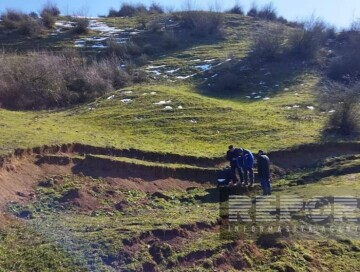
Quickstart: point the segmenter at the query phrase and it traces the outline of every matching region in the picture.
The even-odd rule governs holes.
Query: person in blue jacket
[[[234,148],[233,144],[228,147],[227,155],[226,153],[226,158],[230,163],[233,184],[237,184],[238,180],[236,173],[236,169],[238,171],[240,178],[240,182],[243,182],[243,175],[242,170],[239,163],[239,158],[241,151],[239,148]]]
[[[240,155],[241,155],[242,159],[242,168],[244,176],[245,184],[246,185],[248,185],[250,181],[250,187],[251,186],[252,186],[254,182],[254,170],[253,172],[254,164],[254,157],[251,151],[244,149],[243,149]]]

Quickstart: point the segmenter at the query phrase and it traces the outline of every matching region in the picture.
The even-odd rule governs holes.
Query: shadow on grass
[[[198,84],[198,91],[202,94],[211,97],[220,98],[227,98],[242,99],[246,102],[252,103],[263,99],[267,99],[285,91],[300,82],[299,77],[313,67],[299,60],[292,58],[284,57],[276,61],[268,62],[258,62],[249,56],[243,59],[231,60],[223,63],[205,74],[206,80]]]

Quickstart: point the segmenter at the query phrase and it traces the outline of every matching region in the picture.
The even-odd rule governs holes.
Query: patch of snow
[[[132,91],[124,91],[123,94],[132,94],[134,92]]]
[[[162,100],[162,101],[154,103],[156,105],[161,105],[170,104],[171,102],[171,100],[165,101],[167,100]]]
[[[148,95],[148,93],[144,93],[141,95],[145,95],[143,96]]]
[[[123,30],[113,27],[107,25],[106,23],[100,22],[96,20],[90,20],[89,22],[89,26],[88,28],[95,31],[102,32],[110,34],[114,34],[116,33],[123,32]]]
[[[204,60],[204,62],[212,62],[216,60],[214,59],[210,59],[208,60]]]
[[[289,106],[287,106],[287,107],[285,108],[289,110],[293,108]]]
[[[210,77],[213,78],[214,78],[218,76],[218,74],[214,74],[214,75]]]
[[[182,109],[184,108],[180,105],[179,107],[178,105],[178,109]]]
[[[335,113],[337,111],[335,110],[330,110],[329,113]]]
[[[91,107],[87,108],[90,110],[95,110],[95,108]]]
[[[194,60],[189,60],[193,62],[198,62],[202,60],[200,59],[196,59]]]
[[[307,106],[307,109],[312,110],[316,109],[315,108],[314,106]]]
[[[130,39],[126,38],[114,38],[112,39],[116,42],[115,43],[121,44],[125,43]]]
[[[107,100],[111,100],[111,99],[115,98],[115,95],[110,95],[112,96],[107,97]]]
[[[271,72],[268,72],[264,74],[265,76],[270,75],[271,75]]]
[[[291,107],[296,108],[300,108],[300,106],[298,105],[294,105]]]
[[[290,89],[288,88],[283,89],[286,91],[287,91]]]
[[[295,96],[299,96],[299,94],[297,93],[295,93]]]
[[[251,99],[251,96],[244,96],[248,99]]]
[[[103,37],[93,36],[95,37],[86,38],[87,41],[97,42],[104,41],[108,39],[107,37]]]
[[[190,120],[191,123],[197,123],[197,121],[195,120]]]
[[[154,92],[149,93],[152,95],[156,95],[158,93]]]
[[[91,46],[93,48],[105,48],[109,47],[102,44],[96,44]]]
[[[204,65],[199,65],[194,67],[197,68],[203,71],[203,72],[206,71],[210,70],[212,66],[209,64],[202,64]]]
[[[260,99],[261,97],[262,96],[258,96],[254,97],[254,99]]]
[[[264,100],[270,100],[270,97],[266,97],[264,98],[262,99]]]
[[[82,48],[80,47],[85,47],[85,44],[75,44],[74,47],[77,47]]]
[[[73,28],[75,24],[76,23],[71,21],[67,21],[59,20],[61,21],[56,21],[55,24],[57,27],[69,28]]]
[[[252,92],[252,95],[256,95],[257,93],[256,92]]]
[[[175,77],[182,80],[187,79],[196,75],[197,74],[191,74],[193,75],[183,76],[179,76]]]
[[[171,110],[174,109],[170,106],[164,106],[166,107],[162,110]]]
[[[158,76],[162,74],[162,73],[156,70],[152,71],[148,71],[151,73],[153,73]]]
[[[281,85],[277,84],[273,86],[278,87]]]
[[[123,99],[120,101],[126,104],[130,103],[131,102],[133,101],[130,99]]]
[[[145,69],[157,69],[161,68],[166,67],[166,65],[162,65],[156,66],[150,65]]]
[[[172,74],[180,70],[182,68],[176,68],[178,69],[174,69],[166,71],[166,73],[171,74]]]

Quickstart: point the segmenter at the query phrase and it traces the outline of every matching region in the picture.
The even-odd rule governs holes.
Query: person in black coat
[[[230,145],[228,148],[227,155],[226,153],[226,158],[230,163],[231,171],[232,175],[232,179],[233,183],[237,183],[238,181],[238,180],[236,173],[236,169],[238,172],[242,183],[243,181],[243,175],[241,167],[239,164],[240,149],[235,149],[233,145]]]
[[[271,195],[271,190],[270,171],[270,160],[268,156],[266,155],[264,151],[260,150],[259,150],[257,158],[258,168],[258,174],[261,184],[263,191],[263,195]]]

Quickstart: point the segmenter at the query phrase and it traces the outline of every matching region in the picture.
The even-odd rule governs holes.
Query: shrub
[[[149,44],[145,44],[143,47],[143,52],[148,55],[153,55],[156,51],[156,47],[155,47],[151,44],[147,43]]]
[[[151,32],[161,32],[164,26],[161,22],[160,20],[152,20],[148,22],[145,25],[146,30],[150,31]]]
[[[108,56],[116,56],[124,60],[128,60],[135,56],[139,56],[143,53],[142,52],[141,48],[135,43],[130,41],[125,43],[118,43],[114,40],[111,39],[107,41],[107,47],[105,51]]]
[[[360,53],[356,50],[351,50],[344,53],[344,55],[338,57],[333,60],[330,64],[328,70],[328,76],[332,79],[337,81],[341,81],[347,83],[349,83],[360,80]]]
[[[74,18],[73,20],[75,23],[75,27],[74,25],[73,32],[76,34],[82,34],[87,32],[89,24],[89,19],[87,18],[82,18],[78,17],[80,18]]]
[[[149,12],[152,13],[163,14],[164,12],[163,6],[162,8],[159,4],[153,2],[150,6],[149,8]]]
[[[244,15],[244,12],[242,6],[238,5],[240,4],[235,4],[231,9],[226,12],[229,13],[242,15]]]
[[[331,116],[328,121],[327,125],[329,130],[344,136],[355,136],[360,134],[360,110],[359,105],[355,99],[351,98],[340,104],[337,110]]]
[[[7,9],[6,12],[1,15],[1,18],[5,27],[6,28],[10,30],[18,28],[21,22],[22,21],[29,16],[27,16],[27,15],[19,11],[18,11],[11,9]]]
[[[257,13],[257,17],[258,17],[265,20],[270,20],[272,21],[277,19],[277,13],[275,8],[272,3],[269,3],[261,8]]]
[[[342,45],[339,51],[339,56],[333,59],[329,66],[328,75],[331,79],[348,83],[354,82],[360,80],[360,54],[358,48],[360,41],[360,27],[357,26],[357,23],[353,23],[349,30],[341,32],[339,39]]]
[[[211,34],[219,33],[222,28],[224,19],[222,13],[218,12],[195,11],[186,11],[181,14],[182,19],[184,26],[192,30],[192,34],[199,37],[204,37]]]
[[[58,17],[60,15],[60,11],[56,5],[50,2],[47,2],[43,7],[43,8],[40,14],[42,18],[43,13],[44,14],[49,14],[55,17]]]
[[[42,19],[42,21],[45,27],[50,29],[53,28],[57,18],[60,14],[60,11],[55,4],[50,3],[52,2],[47,2],[44,6],[40,13],[40,15]]]
[[[310,20],[303,23],[303,27],[297,29],[290,35],[289,42],[290,47],[289,52],[293,55],[302,59],[309,59],[314,58],[317,54],[319,50],[324,44],[326,40],[327,36],[327,25],[323,21],[319,19],[311,18]]]
[[[43,13],[41,16],[42,21],[45,27],[49,29],[53,28],[55,24],[56,20],[56,17],[55,17],[49,13]]]
[[[162,38],[163,40],[163,46],[167,49],[173,49],[177,47],[179,43],[178,39],[177,38],[173,32],[168,31],[164,33]]]
[[[119,17],[118,13],[119,12],[114,9],[114,8],[110,8],[110,9],[108,13],[107,17]]]
[[[277,25],[269,25],[260,32],[255,35],[254,40],[252,47],[252,56],[256,58],[256,60],[261,61],[271,61],[277,59],[283,51],[284,37],[284,27]]]
[[[92,99],[109,91],[127,85],[130,80],[129,75],[120,68],[120,63],[115,59],[110,58],[99,61],[93,61],[88,63],[72,54],[55,54],[43,52],[35,52],[25,55],[10,54],[0,56],[2,65],[0,68],[0,102],[3,107],[11,109],[44,109],[53,107],[66,106],[71,104],[83,102],[87,100]]]
[[[29,17],[24,18],[19,24],[18,27],[18,33],[25,36],[32,37],[36,37],[40,35],[43,29],[41,23],[37,20],[29,16]]]
[[[252,3],[250,10],[247,12],[247,16],[253,17],[257,17],[258,15],[258,8],[256,4],[257,3]]]
[[[212,89],[218,92],[238,91],[242,88],[241,87],[242,83],[240,78],[238,75],[231,71],[225,71],[223,75],[221,75],[221,79],[220,77],[213,86]]]

